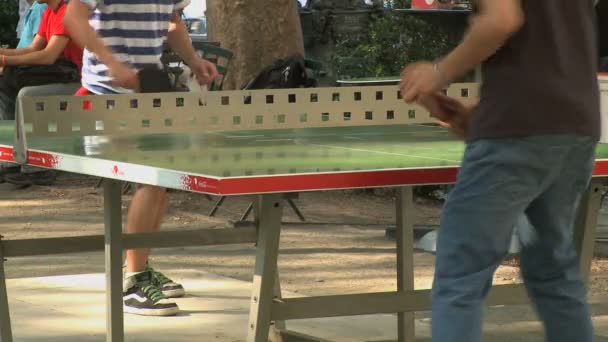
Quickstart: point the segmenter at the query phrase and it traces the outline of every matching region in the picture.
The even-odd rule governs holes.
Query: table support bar
[[[414,216],[414,199],[412,187],[402,187],[397,189],[396,204],[396,235],[397,257],[397,282],[398,292],[403,293],[414,290],[414,224],[413,220]],[[415,342],[415,316],[413,312],[398,312],[397,326],[398,328],[398,342]]]
[[[575,245],[579,256],[579,263],[582,276],[585,282],[588,282],[594,250],[598,218],[601,202],[601,189],[602,179],[592,179],[590,184],[579,205],[577,216],[575,223],[574,232]]]
[[[349,316],[406,312],[427,311],[431,309],[431,290],[417,290],[406,292],[390,292],[358,294],[295,298],[277,300],[273,303],[272,320],[283,320]],[[487,302],[488,306],[527,304],[529,300],[523,284],[495,285],[490,292]]]
[[[231,244],[256,243],[256,231],[254,227],[245,227],[237,230],[231,229],[206,229],[130,234],[123,236],[123,249],[159,248],[184,247]],[[6,240],[0,242],[5,252],[5,257],[16,257],[91,252],[104,250],[104,235],[92,235],[91,236],[63,237],[36,239]]]
[[[124,329],[122,289],[122,266],[123,262],[122,235],[122,225],[121,182],[113,180],[106,180],[104,183],[104,214],[105,236],[105,258],[106,280],[106,341],[111,342],[120,342],[124,341]]]
[[[13,342],[10,315],[7,290],[6,285],[6,279],[4,269],[4,264],[5,260],[4,258],[2,245],[0,245],[0,342]],[[2,237],[0,235],[0,242]]]

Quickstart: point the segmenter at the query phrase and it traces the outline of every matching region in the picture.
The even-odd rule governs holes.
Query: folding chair
[[[207,87],[211,91],[218,91],[223,89],[223,86],[230,63],[234,55],[232,51],[206,42],[193,42],[193,46],[200,56],[214,63],[220,76]]]

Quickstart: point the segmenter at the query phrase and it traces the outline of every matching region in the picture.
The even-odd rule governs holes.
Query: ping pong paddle
[[[147,67],[138,71],[138,77],[140,85],[139,91],[142,93],[147,93],[170,92],[175,91],[175,89],[171,83],[168,72],[159,69],[155,67]]]
[[[207,85],[202,85],[198,82],[197,78],[193,75],[190,75],[189,79],[188,80],[188,88],[190,92],[199,94],[199,103],[202,104],[206,104],[207,102],[207,97],[208,89]]]
[[[440,121],[445,122],[449,122],[454,116],[458,115],[455,105],[451,102],[451,98],[440,93],[435,93],[437,94],[433,94],[421,97],[418,99],[418,103],[424,107],[430,112],[432,117],[434,117]]]
[[[449,129],[451,133],[452,133],[460,138],[465,138],[467,134],[470,119],[470,115],[472,111],[472,107],[464,103],[459,100],[440,93],[435,93],[426,97],[419,99],[419,103],[429,110],[432,116],[436,118],[440,121],[440,125]]]

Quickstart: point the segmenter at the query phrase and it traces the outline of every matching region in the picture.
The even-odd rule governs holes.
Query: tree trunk
[[[304,47],[300,20],[296,0],[207,0],[207,19],[209,40],[220,42],[221,47],[229,49],[235,53],[229,68],[226,80],[224,84],[224,89],[239,89],[252,78],[262,69],[277,59],[286,57],[294,53],[300,53],[304,56]]]

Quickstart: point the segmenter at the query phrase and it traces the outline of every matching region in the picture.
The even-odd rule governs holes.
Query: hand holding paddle
[[[472,112],[473,114],[473,109],[477,106],[477,102],[469,104],[443,94],[443,93],[438,92],[430,95],[420,97],[417,102],[431,112],[431,116],[436,118],[441,126],[449,129],[454,134],[463,140],[467,135]]]

